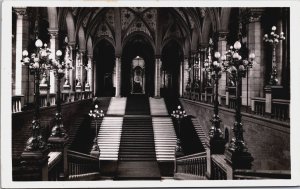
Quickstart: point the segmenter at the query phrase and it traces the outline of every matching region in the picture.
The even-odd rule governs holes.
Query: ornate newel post
[[[57,151],[62,152],[63,156],[63,175],[60,175],[60,180],[68,177],[67,153],[66,145],[68,140],[68,136],[66,130],[64,129],[62,116],[61,103],[61,80],[65,75],[66,69],[68,72],[70,68],[69,65],[64,62],[61,62],[62,51],[58,50],[57,51],[56,53],[57,59],[52,61],[51,69],[52,69],[56,78],[57,89],[56,100],[55,124],[52,129],[48,142],[50,146],[52,151]]]
[[[98,119],[104,117],[104,114],[103,110],[99,110],[98,107],[97,103],[92,111],[90,109],[89,116],[95,120],[95,137],[93,143],[94,141],[91,152],[89,153],[93,156],[98,157],[100,156],[100,150],[98,144]]]
[[[214,56],[217,60],[215,61],[205,62],[204,66],[206,71],[210,73],[211,76],[214,81],[215,86],[214,113],[214,114],[211,120],[212,126],[210,129],[209,133],[210,141],[210,148],[211,154],[222,154],[224,153],[225,141],[222,137],[223,134],[220,128],[221,119],[220,118],[218,112],[219,114],[219,103],[218,99],[219,93],[218,95],[219,80],[221,77],[222,72],[221,71],[221,64],[218,62],[220,57],[221,56],[219,52],[215,52]]]
[[[183,110],[182,109],[180,105],[178,105],[176,110],[173,111],[171,115],[172,117],[176,119],[176,121],[177,125],[175,131],[176,129],[177,138],[176,143],[175,156],[177,157],[182,156],[184,155],[182,150],[181,137],[181,126],[183,118],[185,118],[187,115],[185,111]]]
[[[23,51],[23,58],[21,62],[29,67],[30,71],[34,73],[35,79],[35,83],[34,88],[35,86],[34,105],[35,103],[34,116],[31,127],[32,133],[31,137],[27,140],[25,148],[21,156],[22,159],[21,162],[24,166],[24,169],[33,171],[33,172],[37,173],[35,177],[30,179],[35,180],[48,180],[48,152],[49,152],[46,141],[45,142],[41,128],[39,117],[40,107],[40,88],[39,90],[40,82],[40,77],[49,66],[50,62],[49,58],[50,52],[49,48],[47,48],[47,44],[43,44],[41,40],[37,38],[35,44],[36,48],[36,52],[28,56],[28,51],[26,50]]]
[[[223,66],[226,71],[235,79],[236,87],[237,85],[236,92],[236,100],[235,117],[235,121],[233,129],[234,136],[230,142],[228,147],[225,151],[225,158],[227,162],[231,165],[233,170],[236,169],[250,169],[252,165],[253,158],[249,152],[246,146],[243,135],[244,129],[243,129],[241,109],[241,100],[242,80],[246,75],[246,70],[252,67],[254,61],[255,55],[254,53],[249,54],[249,59],[242,59],[242,56],[238,53],[241,48],[241,44],[239,41],[235,41],[234,47],[230,46],[230,50],[227,51],[226,54],[221,57]]]

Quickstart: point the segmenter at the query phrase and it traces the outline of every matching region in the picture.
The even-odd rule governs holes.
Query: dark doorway
[[[145,62],[145,69],[144,67],[145,73],[145,94],[148,96],[153,96],[154,94],[154,51],[150,43],[145,37],[145,36],[139,34],[135,34],[132,38],[128,40],[123,49],[121,60],[121,95],[123,96],[127,96],[131,94],[132,90],[132,63],[135,58],[138,57],[142,58]]]
[[[108,41],[104,40],[101,40],[94,49],[94,57],[96,69],[96,76],[95,74],[96,82],[96,96],[114,96],[115,94],[115,88],[113,85],[113,74],[115,62],[115,52],[114,48]]]
[[[180,63],[183,59],[183,54],[182,49],[179,44],[175,41],[171,39],[164,47],[162,51],[162,76],[161,74],[162,80],[162,88],[161,93],[162,91],[162,96],[166,96],[166,95],[170,94],[178,96],[179,94],[179,89]]]

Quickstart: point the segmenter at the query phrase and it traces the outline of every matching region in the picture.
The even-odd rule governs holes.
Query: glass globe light
[[[42,41],[39,39],[37,39],[35,43],[35,46],[39,48],[41,48],[43,45]]]
[[[254,59],[255,58],[255,54],[254,53],[250,53],[249,56],[250,59]]]
[[[234,44],[234,49],[239,50],[241,47],[241,43],[238,41],[237,40]]]
[[[218,58],[216,59],[220,58],[221,55],[220,52],[215,52],[214,54],[215,58]]]
[[[48,55],[46,51],[43,50],[41,53],[42,58],[43,57],[46,57]]]
[[[179,104],[178,109],[181,109],[181,106]]]
[[[238,59],[239,57],[239,55],[236,51],[233,55],[234,60],[235,59]]]
[[[272,29],[274,32],[276,30],[276,26],[273,26]]]
[[[98,108],[98,105],[96,103],[95,108]]]
[[[39,63],[37,62],[35,62],[33,66],[35,67],[33,68],[39,68]]]
[[[226,55],[222,55],[221,58],[222,61],[225,61],[226,59]]]
[[[22,55],[26,57],[27,55],[28,57],[28,51],[27,50],[23,50]]]
[[[214,61],[213,64],[214,66],[218,66],[218,65],[217,61]]]
[[[56,52],[56,56],[60,57],[61,55],[62,57],[62,51],[61,50],[57,50]]]
[[[264,37],[267,38],[268,38],[268,34],[265,34]]]
[[[23,61],[26,63],[29,63],[30,62],[30,58],[29,57],[25,57]]]

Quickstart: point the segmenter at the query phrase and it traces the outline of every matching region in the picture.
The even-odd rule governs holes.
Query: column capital
[[[155,57],[155,59],[160,59],[161,57],[161,55],[160,54],[156,54]]]
[[[16,13],[18,17],[21,16],[25,16],[27,13],[26,9],[28,8],[25,7],[14,7],[13,9],[15,13]]]
[[[260,22],[261,20],[261,18],[265,10],[265,8],[243,8],[245,9],[241,9],[242,22],[248,24],[246,23]]]
[[[121,58],[121,54],[117,53],[115,54],[115,58]]]
[[[68,46],[69,46],[73,49],[75,49],[76,42],[74,41],[70,42],[68,42]]]
[[[226,41],[227,40],[227,36],[229,32],[227,31],[220,31],[217,33],[218,41]]]
[[[88,54],[87,57],[92,59],[93,57],[93,55],[92,54]]]
[[[57,28],[49,28],[48,31],[51,36],[52,37],[50,38],[55,37],[58,35],[59,31],[59,29]]]

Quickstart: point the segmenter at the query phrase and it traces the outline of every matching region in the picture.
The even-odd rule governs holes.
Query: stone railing
[[[290,115],[289,116],[290,108],[290,100],[276,99],[272,99],[272,118],[282,121],[289,121]]]
[[[18,96],[12,96],[12,113],[20,112],[22,108],[22,97],[24,97],[20,95]]]
[[[62,92],[61,95],[62,103],[72,102],[82,100],[93,98],[92,91],[83,91],[81,92],[70,92],[72,93],[66,92]],[[40,94],[40,107],[55,106],[56,104],[56,95],[55,93],[51,93],[49,94],[49,98],[48,100],[47,94]],[[23,105],[22,102],[22,98],[25,96],[12,96],[12,113],[15,113],[22,112]]]
[[[51,93],[50,95],[49,93],[49,101],[48,103],[48,99],[47,94],[41,94],[40,97],[40,107],[47,107],[49,103],[49,107],[50,106],[52,106],[56,104],[56,95],[55,93]]]
[[[235,180],[241,180],[248,179],[246,180],[257,179],[290,179],[291,177],[291,172],[288,170],[236,170],[233,172],[233,176]]]
[[[203,153],[198,153],[181,157],[177,158],[175,162],[175,178],[180,179],[203,179],[205,178],[207,165],[205,164],[207,163],[206,156],[206,152],[201,152]]]
[[[265,114],[265,102],[266,104],[265,98],[261,98],[255,97],[257,98],[252,98],[251,101],[251,110],[254,114],[262,116],[266,115]]]
[[[220,155],[214,154],[216,155],[211,155],[211,178],[209,179],[216,180],[227,180],[227,168],[225,167],[227,164],[225,160],[225,156],[224,155]]]
[[[67,156],[68,160],[69,180],[74,180],[91,179],[91,177],[95,177],[98,176],[100,171],[99,166],[99,159],[96,157],[81,153],[69,150]]]

